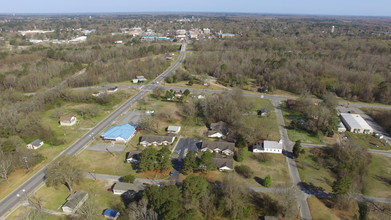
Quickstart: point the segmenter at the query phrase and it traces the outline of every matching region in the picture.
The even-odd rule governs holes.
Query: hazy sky
[[[136,0],[41,0],[0,0],[0,13],[62,13],[93,12],[238,12],[261,13],[298,14],[333,15],[353,15],[376,16],[391,16],[391,0]]]

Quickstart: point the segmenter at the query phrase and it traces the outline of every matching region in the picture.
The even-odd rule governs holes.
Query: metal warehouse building
[[[341,113],[340,115],[342,121],[346,127],[348,131],[355,133],[362,133],[369,134],[373,133],[373,129],[359,114]]]

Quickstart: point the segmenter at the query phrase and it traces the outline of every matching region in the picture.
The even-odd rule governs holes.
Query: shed
[[[65,204],[62,207],[63,212],[71,214],[76,212],[88,198],[88,193],[82,190],[80,190],[75,193],[69,196],[66,200],[67,200]]]
[[[168,126],[167,131],[169,133],[179,133],[181,129],[181,126]]]
[[[35,140],[27,145],[27,148],[30,149],[37,149],[41,147],[42,145],[43,147],[44,142],[42,140],[38,139]]]

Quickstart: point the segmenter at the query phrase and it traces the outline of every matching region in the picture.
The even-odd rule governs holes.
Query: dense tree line
[[[351,100],[360,100],[368,102],[374,102],[391,103],[391,75],[388,61],[391,53],[386,39],[371,39],[354,36],[323,36],[307,34],[303,36],[287,35],[276,37],[267,36],[257,37],[243,37],[221,41],[199,41],[194,44],[194,48],[197,52],[187,57],[185,67],[191,74],[207,74],[218,78],[220,83],[230,86],[240,86],[244,88],[253,83],[257,86],[266,88],[270,91],[281,89],[300,94],[308,91],[320,97],[329,92],[334,92],[339,96]]]
[[[391,111],[374,109],[365,109],[366,113],[370,115],[378,124],[382,126],[385,131],[390,134],[391,132]]]

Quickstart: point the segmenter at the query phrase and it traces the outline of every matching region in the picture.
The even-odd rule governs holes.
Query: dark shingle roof
[[[88,193],[82,190],[80,190],[75,193],[71,195],[67,198],[67,202],[63,205],[72,209],[75,209],[82,200],[84,200],[85,197],[88,196]]]
[[[213,164],[215,168],[220,168],[226,166],[232,169],[233,169],[233,159],[228,157],[229,158],[221,158],[217,157],[213,159]]]
[[[220,121],[216,123],[212,123],[210,126],[210,128],[208,132],[208,135],[214,134],[220,132],[218,133],[223,133],[221,134],[226,135],[228,132],[227,124],[225,122],[221,121]]]

